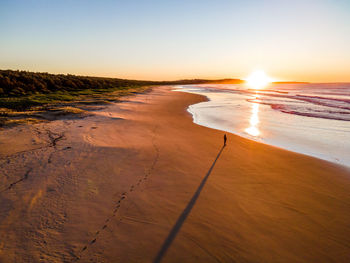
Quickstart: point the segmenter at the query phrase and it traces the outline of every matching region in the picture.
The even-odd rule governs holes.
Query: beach
[[[0,130],[0,262],[350,262],[350,169],[344,166],[260,143],[228,133],[227,146],[223,147],[224,132],[194,124],[191,115],[187,111],[188,106],[206,100],[204,96],[172,91],[174,87],[154,87],[152,91],[135,95],[92,112],[92,116],[81,119],[69,118],[29,125],[23,125]]]

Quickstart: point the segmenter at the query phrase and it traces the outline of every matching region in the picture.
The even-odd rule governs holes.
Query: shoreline
[[[339,160],[337,157],[313,152],[309,149],[304,149],[299,146],[296,146],[291,143],[284,143],[278,142],[273,139],[268,139],[271,141],[266,141],[266,138],[256,137],[246,134],[243,132],[234,131],[227,129],[221,128],[209,123],[202,123],[198,121],[195,115],[195,111],[190,108],[198,104],[197,102],[196,104],[192,104],[187,107],[187,111],[191,114],[193,119],[193,123],[204,127],[229,133],[240,137],[246,139],[260,143],[265,145],[272,146],[284,150],[298,154],[300,154],[311,157],[345,167],[345,168],[350,169],[350,164],[346,163],[346,160]],[[193,94],[205,97],[206,101],[202,102],[210,102],[212,101],[207,95],[189,91],[182,91],[181,88],[175,86],[173,91],[185,92],[186,93]]]
[[[172,92],[170,87],[156,87],[151,92],[128,97],[123,102],[112,104],[83,119],[60,120],[32,125],[24,125],[0,131],[0,166],[3,176],[0,186],[0,205],[3,209],[0,219],[0,235],[6,238],[6,243],[0,243],[0,261],[7,262],[36,261],[57,262],[87,261],[126,262],[150,262],[161,256],[163,262],[322,262],[326,261],[347,262],[349,258],[350,230],[348,226],[350,219],[350,172],[342,166],[253,141],[229,133],[227,146],[222,149],[224,132],[193,124],[191,113],[186,112],[187,106],[204,100],[203,96],[179,92]],[[162,254],[163,245],[169,237],[173,238],[166,252]]]

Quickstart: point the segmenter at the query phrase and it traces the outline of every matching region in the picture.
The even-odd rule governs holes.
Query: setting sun
[[[272,81],[272,79],[266,75],[266,73],[262,70],[257,70],[253,72],[252,72],[246,80],[248,85],[253,88],[255,89],[259,89],[263,88],[267,85]]]

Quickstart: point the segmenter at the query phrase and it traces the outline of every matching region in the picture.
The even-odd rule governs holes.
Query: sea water
[[[344,165],[350,166],[350,83],[338,83],[334,84],[275,84],[260,90],[249,89],[246,85],[194,85],[178,86],[175,90],[207,96],[209,101],[188,106],[188,110],[193,116],[194,123],[204,126],[236,134],[254,140],[296,152],[305,154]]]

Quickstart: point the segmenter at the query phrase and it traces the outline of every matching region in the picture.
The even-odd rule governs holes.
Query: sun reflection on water
[[[250,135],[255,137],[260,135],[260,132],[258,128],[259,120],[259,114],[258,116],[259,110],[259,103],[252,103],[252,107],[251,116],[249,121],[250,125],[250,127],[246,128],[245,131]]]

